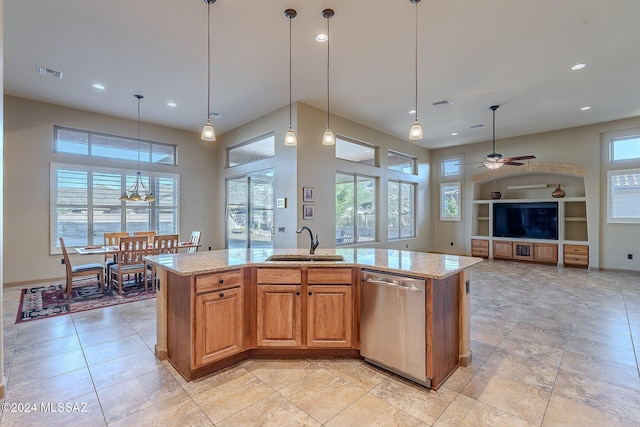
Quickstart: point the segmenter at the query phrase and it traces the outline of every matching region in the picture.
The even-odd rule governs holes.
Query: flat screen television
[[[499,237],[542,239],[558,240],[558,202],[524,202],[522,203],[493,203],[493,237]]]

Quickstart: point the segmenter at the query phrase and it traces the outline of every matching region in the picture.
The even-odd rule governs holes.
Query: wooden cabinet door
[[[257,285],[257,329],[256,334],[258,346],[289,346],[300,347],[302,343],[301,285]]]
[[[243,293],[241,288],[235,288],[195,296],[195,312],[194,325],[195,339],[194,366],[200,366],[242,351],[243,321],[244,306],[243,301]]]
[[[505,258],[509,259],[513,258],[512,242],[500,241],[494,241],[494,258]]]
[[[556,244],[536,243],[534,250],[534,260],[536,261],[554,263],[558,263],[558,248]]]
[[[353,321],[352,298],[352,285],[314,285],[308,286],[307,305],[307,347],[352,347],[352,325]]]

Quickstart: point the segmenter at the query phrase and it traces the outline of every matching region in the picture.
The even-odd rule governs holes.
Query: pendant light
[[[211,58],[210,35],[210,7],[217,0],[204,0],[205,3],[207,3],[207,26],[208,30],[207,35],[207,47],[208,69],[207,79],[208,81],[208,89],[207,96],[208,100],[207,115],[207,123],[203,128],[201,134],[201,139],[205,141],[215,141],[216,139],[215,131],[210,121],[212,115],[211,110]]]
[[[137,99],[137,166],[136,178],[134,184],[125,192],[124,192],[120,198],[121,201],[129,201],[134,202],[138,201],[151,202],[155,201],[155,197],[151,191],[144,184],[142,178],[142,173],[140,170],[140,147],[141,143],[140,134],[140,102],[144,97],[141,95],[137,94],[133,96]],[[139,194],[142,190],[143,195]]]
[[[284,143],[285,146],[293,146],[297,145],[297,138],[292,126],[292,19],[297,16],[296,10],[292,9],[286,9],[284,13],[289,20],[289,116],[290,126],[285,136]]]
[[[410,140],[423,140],[423,131],[421,126],[418,120],[418,4],[421,0],[408,0],[415,5],[415,110],[415,120],[410,130],[409,135]]]
[[[334,10],[330,9],[326,9],[322,11],[322,16],[327,19],[327,128],[323,135],[322,144],[325,145],[335,145],[336,142],[334,133],[330,130],[330,82],[329,78],[330,64],[330,34],[329,21],[334,15]]]

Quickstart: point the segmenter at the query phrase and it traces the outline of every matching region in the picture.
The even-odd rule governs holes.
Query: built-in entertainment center
[[[584,177],[550,173],[526,174],[509,175],[475,185],[474,191],[471,252],[473,256],[494,259],[506,259],[587,268],[589,264],[589,250],[588,227]],[[565,192],[565,197],[555,198],[551,195],[559,183]]]

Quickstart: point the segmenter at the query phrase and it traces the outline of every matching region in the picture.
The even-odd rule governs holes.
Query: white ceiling
[[[496,112],[497,139],[636,116],[640,116],[640,0],[424,0],[419,3],[419,117],[426,134],[420,145],[435,148],[491,140],[491,104],[503,106]],[[286,8],[295,8],[299,14],[293,21],[293,99],[326,110],[326,44],[315,42],[314,35],[327,27],[321,11],[329,6],[336,11],[331,23],[331,112],[406,140],[413,118],[408,112],[414,104],[414,38],[415,6],[407,0],[219,0],[211,6],[212,58],[212,110],[223,116],[212,120],[218,135],[288,104],[288,19],[283,15]],[[103,1],[51,0],[4,1],[4,87],[7,94],[128,118],[136,119],[136,92],[144,95],[141,120],[199,132],[207,115],[207,6],[203,0],[115,0]],[[63,80],[37,74],[38,65],[65,72]],[[584,70],[570,71],[570,67],[579,61],[589,64]],[[449,98],[452,106],[435,108],[432,103]],[[94,81],[106,85],[104,92],[92,88]],[[166,107],[167,100],[177,102],[176,108]],[[590,111],[579,111],[582,106],[592,106]],[[484,124],[485,128],[471,129],[475,124]]]

